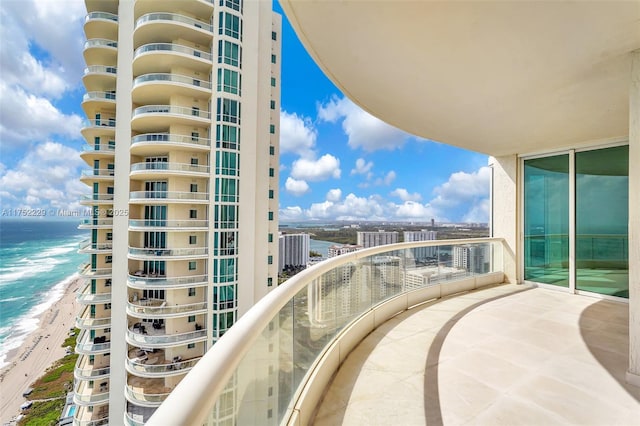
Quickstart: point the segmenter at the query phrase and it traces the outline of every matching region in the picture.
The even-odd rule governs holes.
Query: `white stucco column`
[[[518,155],[509,155],[498,157],[490,157],[489,165],[492,169],[490,235],[494,237],[500,237],[506,240],[504,255],[505,281],[511,283],[521,282],[518,277],[518,269],[517,265],[518,259],[518,186],[517,174],[518,168]]]
[[[636,50],[632,55],[631,80],[629,98],[630,116],[629,127],[629,367],[626,377],[627,382],[636,386],[640,386],[640,50]]]

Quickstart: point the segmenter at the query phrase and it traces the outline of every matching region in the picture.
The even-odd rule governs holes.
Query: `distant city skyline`
[[[345,98],[323,74],[306,52],[285,18],[283,22],[280,200],[280,221],[332,220],[369,220],[426,222],[433,218],[438,222],[488,222],[489,171],[486,156],[411,136],[376,119]],[[7,0],[0,5],[3,24],[2,75],[1,122],[0,199],[4,208],[31,208],[73,210],[82,209],[78,201],[88,189],[77,179],[85,166],[79,155],[84,145],[80,132],[83,114],[80,105],[84,93],[81,82],[84,67],[82,53],[85,10],[83,0],[65,0],[46,2]],[[274,2],[274,10],[281,12],[280,5]]]

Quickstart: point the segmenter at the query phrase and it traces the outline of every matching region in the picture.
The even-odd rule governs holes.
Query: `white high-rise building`
[[[310,238],[309,234],[299,233],[301,234],[283,234],[279,236],[279,250],[278,271],[281,272],[287,268],[296,268],[305,267],[309,264],[310,242]]]
[[[404,242],[426,241],[437,240],[437,231],[431,231],[422,229],[424,230],[418,231],[404,231],[403,234]],[[415,258],[420,261],[423,261],[428,258],[432,258],[437,255],[436,251],[437,251],[436,247],[424,247],[420,248],[413,249],[413,253]]]
[[[357,251],[362,249],[363,247],[359,245],[331,245],[328,250],[328,257],[330,258],[335,257],[340,255]]]
[[[472,273],[486,273],[489,269],[489,265],[488,246],[484,245],[467,245],[463,246],[454,246],[452,252],[452,267],[460,269],[464,269]]]
[[[81,330],[76,349],[80,355],[75,370],[75,424],[143,424],[210,346],[252,305],[271,290],[277,278],[278,154],[280,95],[281,17],[271,11],[271,2],[234,0],[128,1],[86,0],[85,44],[84,55],[87,66],[83,80],[86,90],[82,106],[88,119],[81,132],[88,143],[81,157],[91,166],[80,179],[93,190],[81,203],[92,208],[92,217],[80,226],[91,231],[91,241],[80,250],[90,256],[81,273],[87,284],[78,297],[84,308],[76,321]]]
[[[377,232],[357,232],[357,244],[365,248],[373,247],[383,245],[389,244],[393,244],[398,242],[398,231],[386,231],[380,230]]]

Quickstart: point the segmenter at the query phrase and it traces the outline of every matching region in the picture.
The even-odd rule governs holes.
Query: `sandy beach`
[[[65,355],[65,349],[61,346],[64,340],[68,335],[70,328],[74,327],[77,310],[76,292],[82,283],[82,279],[78,278],[69,282],[61,299],[55,303],[52,307],[41,315],[38,329],[28,336],[21,347],[9,353],[8,358],[9,365],[0,371],[0,424],[7,422],[20,413],[20,406],[26,399],[21,395],[35,380],[41,376],[52,363]]]

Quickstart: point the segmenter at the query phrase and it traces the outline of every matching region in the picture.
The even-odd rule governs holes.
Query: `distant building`
[[[348,253],[357,251],[362,249],[363,247],[359,245],[334,245],[329,247],[328,252],[328,258],[336,257],[337,256]]]
[[[437,240],[437,231],[422,230],[420,231],[404,231],[403,236],[404,242],[426,241]],[[413,249],[413,254],[416,260],[420,261],[428,258],[432,258],[436,256],[437,248],[435,247],[423,247],[419,248]]]
[[[377,232],[357,232],[357,244],[363,247],[363,248],[367,248],[396,243],[398,242],[398,231],[386,231],[380,230]]]
[[[487,245],[467,245],[465,246],[457,246],[453,247],[452,258],[452,266],[455,268],[463,269],[473,273],[485,273],[489,271],[489,258],[487,252]]]
[[[301,233],[299,234],[283,234],[279,236],[279,256],[278,269],[279,273],[286,269],[293,269],[306,268],[309,262],[310,242],[310,238],[309,234]]]

